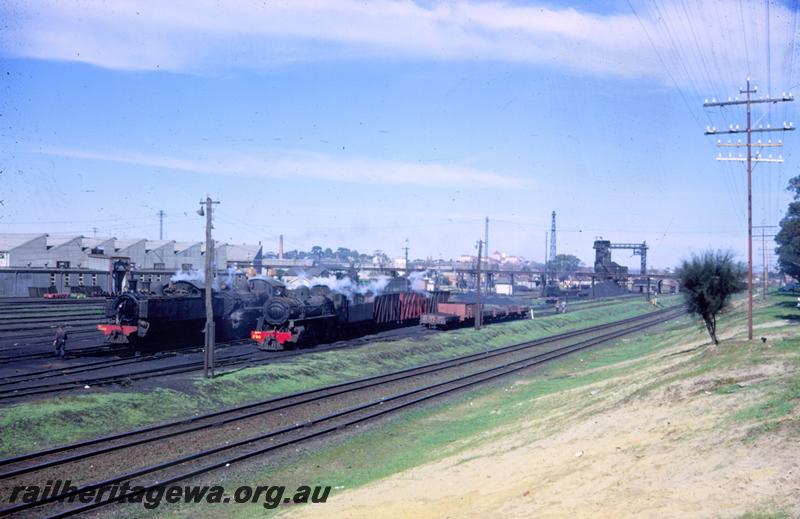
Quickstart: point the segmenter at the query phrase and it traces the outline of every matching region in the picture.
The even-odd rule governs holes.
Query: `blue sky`
[[[743,109],[703,110],[704,98],[734,96],[749,72],[763,93],[771,85],[774,96],[797,87],[797,3],[709,1],[687,7],[683,2],[469,2],[457,3],[376,1],[210,2],[154,2],[6,2],[0,10],[6,25],[0,33],[0,170],[0,232],[57,232],[158,238],[158,209],[166,211],[165,238],[182,240],[201,239],[203,220],[193,213],[206,191],[221,201],[215,223],[215,237],[232,242],[262,242],[274,250],[278,234],[284,234],[287,248],[342,246],[400,256],[407,237],[414,257],[447,258],[472,251],[487,215],[491,218],[490,249],[541,260],[552,209],[558,211],[559,250],[592,262],[592,241],[599,235],[615,241],[648,241],[652,265],[666,267],[703,248],[730,248],[742,256],[746,251],[746,179],[742,166],[716,162],[715,140],[703,135],[704,126],[745,122]],[[754,174],[754,223],[777,224],[788,200],[785,181],[798,173],[797,136],[787,132],[784,165],[757,165]],[[761,123],[797,122],[797,102],[755,113]],[[635,266],[638,259],[621,254],[616,260]]]

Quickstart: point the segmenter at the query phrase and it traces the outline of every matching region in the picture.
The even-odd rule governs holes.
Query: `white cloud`
[[[428,7],[409,0],[272,0],[268,2],[199,0],[116,0],[51,1],[11,0],[0,12],[10,22],[0,46],[5,55],[83,62],[114,69],[194,72],[227,68],[258,68],[293,60],[392,57],[444,60],[490,60],[542,64],[595,74],[656,78],[670,85],[673,81],[705,91],[719,80],[741,79],[747,72],[767,78],[764,54],[767,47],[764,3],[710,0],[686,7],[684,3],[635,0],[638,18],[629,10],[608,14],[587,13],[576,9],[518,5],[502,2],[441,2]],[[793,13],[785,6],[775,4],[770,9],[773,78],[777,80],[791,51]]]
[[[292,152],[277,156],[264,156],[250,153],[208,152],[202,157],[187,158],[122,151],[102,152],[56,147],[37,150],[42,154],[71,158],[115,162],[143,166],[149,168],[218,175],[275,178],[306,178],[334,182],[391,185],[435,186],[439,187],[451,185],[455,183],[480,187],[524,189],[531,187],[531,180],[465,167],[436,164],[415,163],[361,158],[338,157],[306,152]]]

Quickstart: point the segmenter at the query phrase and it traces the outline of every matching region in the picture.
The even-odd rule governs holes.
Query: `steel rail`
[[[367,379],[365,385],[363,381],[354,381],[317,389],[294,395],[298,399],[287,403],[288,398],[282,397],[248,405],[247,409],[274,404],[279,405],[230,417],[224,419],[139,439],[132,442],[110,446],[9,471],[0,474],[0,480],[6,479],[50,467],[73,462],[111,452],[220,426],[311,402],[406,379],[454,368],[504,355],[581,335],[598,331],[597,329],[587,329],[578,334],[568,332],[568,337],[551,337],[469,355],[392,373],[381,375]],[[187,425],[199,421],[205,417],[196,417],[190,422],[174,422],[170,425]],[[617,322],[615,326],[623,326],[628,323]],[[226,414],[242,410],[240,407]],[[647,314],[647,318],[652,318],[654,314]]]
[[[638,323],[627,329],[613,332],[526,358],[460,377],[385,397],[347,409],[340,410],[330,414],[233,443],[196,453],[97,482],[32,503],[23,503],[17,506],[0,510],[0,514],[11,513],[37,507],[86,492],[109,486],[222,452],[269,438],[317,425],[351,414],[381,405],[379,410],[365,415],[290,439],[203,466],[181,474],[146,485],[142,489],[57,513],[49,517],[66,517],[104,506],[146,492],[151,489],[187,479],[197,475],[290,445],[297,444],[434,398],[506,376],[595,345],[624,336],[660,323],[680,314],[674,311],[668,314],[659,314],[657,318]],[[429,393],[391,407],[383,404],[425,392]],[[435,392],[431,390],[460,382],[464,382]]]
[[[359,378],[313,389],[288,394],[183,419],[153,425],[105,436],[64,445],[0,460],[0,466],[12,464],[31,459],[50,455],[69,450],[73,450],[105,442],[115,441],[128,437],[218,417],[227,414],[244,411],[257,407],[352,385],[370,382],[427,368],[432,368],[456,361],[482,357],[497,352],[501,352],[527,345],[532,346],[594,332],[632,322],[668,312],[673,309],[668,308],[651,313],[636,316],[579,330],[574,330],[501,348],[491,349],[450,359],[443,360],[386,373]]]

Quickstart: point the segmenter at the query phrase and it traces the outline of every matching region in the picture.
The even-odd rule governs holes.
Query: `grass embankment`
[[[341,350],[322,352],[309,352],[288,361],[236,371],[220,376],[213,380],[196,379],[191,390],[181,391],[166,389],[145,392],[117,391],[57,397],[0,408],[0,456],[8,456],[109,433],[208,411],[214,408],[251,402],[277,395],[318,387],[349,379],[361,377],[521,342],[594,325],[623,319],[651,311],[653,307],[640,300],[628,300],[606,306],[593,306],[550,317],[490,325],[480,330],[462,329],[426,337],[419,340],[407,339],[377,343]],[[675,304],[677,297],[660,299],[660,305]]]
[[[793,480],[782,480],[785,462],[784,437],[796,443],[800,436],[800,336],[795,298],[772,296],[768,303],[756,306],[756,341],[745,341],[745,309],[739,299],[735,309],[721,319],[718,330],[724,341],[714,355],[707,351],[708,338],[701,323],[684,316],[649,332],[554,362],[534,376],[505,382],[466,393],[457,398],[406,413],[323,448],[300,452],[293,462],[266,468],[255,463],[220,477],[228,489],[240,484],[331,485],[348,505],[310,505],[295,512],[321,512],[360,516],[377,504],[376,516],[390,516],[401,511],[407,515],[480,514],[477,509],[465,508],[469,489],[441,482],[453,472],[466,471],[484,455],[487,471],[501,459],[497,450],[488,456],[480,449],[510,440],[512,446],[498,451],[506,454],[528,444],[545,462],[554,437],[573,427],[584,446],[603,444],[590,439],[594,428],[602,429],[605,414],[610,459],[585,460],[588,477],[582,486],[594,486],[588,497],[574,499],[599,499],[601,510],[633,516],[675,510],[703,511],[710,516],[789,517],[799,513],[797,502],[791,500]],[[424,464],[445,469],[431,476],[430,471],[389,479],[353,493],[344,492]],[[384,494],[429,476],[422,495],[399,494],[391,505]],[[226,505],[224,511],[240,517],[264,516],[261,505]],[[175,515],[214,516],[224,510],[213,506],[171,509]],[[550,515],[568,514],[569,497],[548,495],[542,499],[554,502]],[[557,493],[558,476],[542,474],[529,483],[529,489],[554,485],[550,492]],[[491,474],[473,493],[495,495]],[[567,460],[563,478],[574,487],[575,462]],[[524,488],[511,496],[524,502]],[[650,437],[644,431],[658,429],[659,435]],[[510,506],[505,496],[496,506]],[[534,515],[548,508],[526,509]],[[571,449],[565,459],[575,459]],[[632,458],[628,468],[623,456]],[[653,457],[650,465],[640,460]],[[652,485],[642,483],[651,476]]]

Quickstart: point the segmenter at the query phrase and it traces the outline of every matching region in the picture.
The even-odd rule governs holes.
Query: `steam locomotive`
[[[417,324],[421,315],[435,309],[438,303],[447,301],[449,294],[445,292],[419,293],[410,290],[410,284],[406,278],[396,278],[386,287],[386,291],[378,295],[371,294],[346,296],[334,293],[326,286],[303,287],[293,290],[278,290],[266,301],[260,318],[250,336],[262,350],[282,350],[288,345],[301,345],[311,343],[333,341],[342,338],[357,336],[389,328]]]
[[[104,312],[107,323],[97,325],[108,343],[141,345],[165,339],[197,340],[203,333],[206,316],[205,305],[205,283],[197,280],[179,280],[165,285],[155,293],[127,292],[106,300]],[[212,291],[212,306],[215,319],[216,339],[221,340],[246,339],[260,317],[264,304],[282,284],[269,278],[253,278],[238,286],[223,286]]]
[[[448,292],[421,293],[412,291],[408,278],[396,278],[390,281],[381,294],[350,294],[350,298],[321,285],[289,289],[282,282],[269,277],[257,276],[237,285],[213,288],[212,302],[217,340],[224,341],[251,338],[264,350],[279,350],[289,346],[331,341],[361,335],[394,327],[418,324],[421,315],[436,309],[438,302],[447,302]],[[106,323],[97,325],[107,342],[143,347],[167,340],[176,340],[201,342],[205,321],[205,284],[200,280],[177,280],[162,287],[154,293],[127,292],[107,299],[105,309]]]

